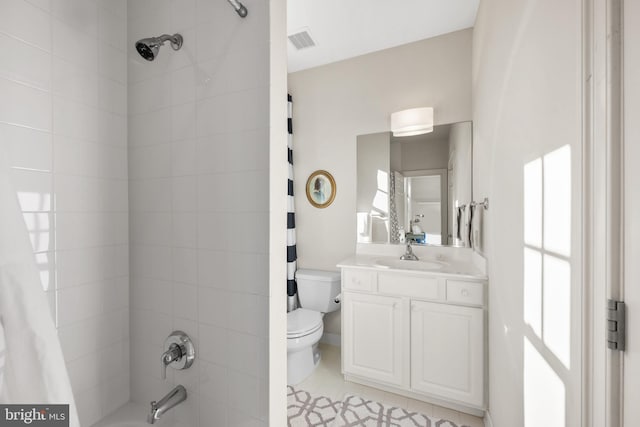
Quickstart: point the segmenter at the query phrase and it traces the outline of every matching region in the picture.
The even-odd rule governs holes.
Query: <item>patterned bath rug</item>
[[[288,427],[330,427],[342,406],[342,402],[332,401],[330,398],[323,396],[316,397],[305,391],[301,390],[297,390],[290,386],[287,386],[287,405]]]
[[[334,422],[330,427],[439,427],[459,427],[456,423],[444,419],[440,419],[396,407],[387,406],[380,403],[369,400],[353,395],[349,395],[343,400],[341,409]]]

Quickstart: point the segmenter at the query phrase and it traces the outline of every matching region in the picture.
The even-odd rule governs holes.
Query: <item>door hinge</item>
[[[607,305],[607,344],[609,349],[623,351],[625,350],[626,319],[625,310],[625,302],[613,300],[609,299]]]

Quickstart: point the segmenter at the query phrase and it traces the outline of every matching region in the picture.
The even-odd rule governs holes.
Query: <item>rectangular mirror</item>
[[[472,199],[472,122],[462,122],[435,126],[433,132],[410,137],[395,137],[389,132],[357,136],[357,195],[356,210],[358,243],[385,243],[396,244],[403,243],[408,239],[417,244],[460,246],[468,246],[467,211]]]

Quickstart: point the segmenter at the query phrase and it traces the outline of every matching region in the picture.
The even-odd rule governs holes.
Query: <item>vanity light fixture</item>
[[[434,122],[433,119],[433,108],[429,107],[423,107],[421,108],[416,108],[399,111],[391,114],[391,131],[393,132],[393,136],[400,137],[418,135],[428,133],[433,131]]]

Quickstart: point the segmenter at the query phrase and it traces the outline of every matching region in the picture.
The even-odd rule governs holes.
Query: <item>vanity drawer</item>
[[[446,293],[447,297],[447,301],[473,305],[484,305],[484,284],[479,282],[474,282],[451,280],[447,280],[447,289]]]
[[[375,284],[376,274],[374,271],[364,270],[352,270],[346,269],[343,274],[343,280],[342,285],[343,289],[361,291],[366,291],[371,292],[375,291]]]
[[[378,273],[378,291],[379,293],[428,299],[433,300],[440,300],[444,299],[444,281],[437,278],[430,277],[426,277],[422,275],[407,275],[395,273]]]

